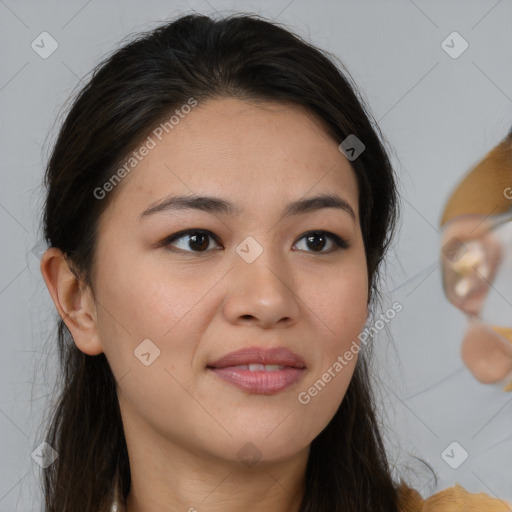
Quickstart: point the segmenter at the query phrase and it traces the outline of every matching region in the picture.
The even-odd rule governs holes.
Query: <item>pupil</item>
[[[207,238],[205,234],[195,234],[190,237],[190,241],[189,245],[194,249],[205,249],[208,247],[208,243]],[[197,239],[202,240],[202,243],[197,244]],[[191,245],[196,244],[195,247]]]
[[[322,249],[325,245],[325,237],[321,234],[313,234],[315,235],[310,235],[308,238],[308,243],[311,242],[312,247]],[[315,239],[315,238],[323,240],[319,243],[314,243],[311,241]]]

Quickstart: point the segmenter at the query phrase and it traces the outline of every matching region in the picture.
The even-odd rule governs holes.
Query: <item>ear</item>
[[[60,249],[51,246],[44,254],[41,260],[40,269],[47,287],[60,316],[69,330],[77,347],[83,352],[89,355],[96,355],[103,352],[97,329],[97,322],[96,305],[89,287],[81,287],[81,283],[72,271],[64,255]]]

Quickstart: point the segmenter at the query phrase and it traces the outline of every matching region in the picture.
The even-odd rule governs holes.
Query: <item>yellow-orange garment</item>
[[[484,493],[470,493],[458,484],[454,486],[438,492],[427,499],[423,499],[419,492],[402,482],[399,489],[400,505],[400,512],[512,512],[512,505],[508,502],[497,498],[493,498]]]

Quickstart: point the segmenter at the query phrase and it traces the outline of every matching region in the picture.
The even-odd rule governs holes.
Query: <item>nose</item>
[[[290,264],[278,258],[269,251],[265,250],[253,261],[249,263],[237,255],[234,259],[234,268],[230,273],[230,284],[224,304],[224,314],[229,322],[233,324],[251,324],[266,328],[293,325],[299,319],[301,301],[297,294],[294,283],[293,274]]]

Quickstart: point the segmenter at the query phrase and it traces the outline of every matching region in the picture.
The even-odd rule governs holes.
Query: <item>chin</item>
[[[248,431],[246,435],[238,435],[228,439],[224,438],[224,442],[218,443],[211,447],[215,456],[223,459],[227,459],[231,462],[244,465],[249,469],[257,464],[281,462],[290,459],[309,447],[309,442],[302,440],[291,438],[292,432],[284,431],[280,435],[268,434],[268,430],[264,431]],[[211,445],[211,437],[209,441]]]

